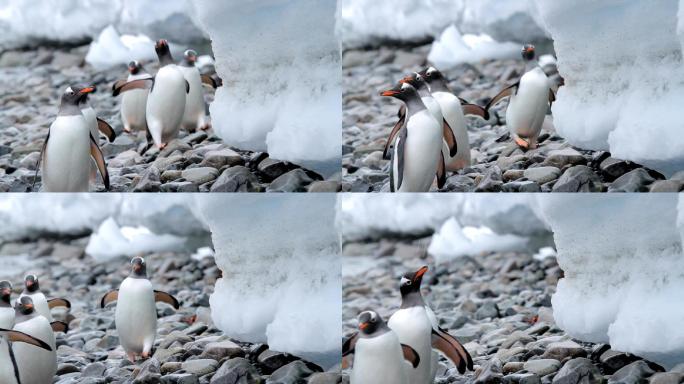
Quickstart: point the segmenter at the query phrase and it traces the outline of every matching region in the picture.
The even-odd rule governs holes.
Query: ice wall
[[[273,349],[309,357],[324,365],[339,364],[341,332],[341,263],[337,231],[334,226],[335,196],[322,194],[318,196],[226,196],[200,196],[196,197],[205,221],[211,229],[217,265],[223,272],[223,277],[217,281],[215,291],[210,300],[214,323],[227,334],[242,340],[267,342]]]
[[[193,0],[202,23],[211,36],[217,71],[226,84],[217,90],[215,99],[210,108],[214,130],[224,141],[242,148],[267,151],[272,157],[299,163],[311,162],[334,163],[339,172],[341,129],[341,72],[339,42],[335,34],[334,17],[337,3],[333,0],[280,0],[228,2],[218,2],[211,0]]]
[[[591,149],[607,149],[616,157],[636,161],[670,175],[684,166],[684,142],[681,138],[681,123],[676,114],[684,97],[684,66],[682,62],[682,35],[681,6],[679,0],[665,0],[654,2],[635,0],[610,0],[604,1],[582,0],[570,2],[551,0],[536,0],[541,17],[553,39],[560,72],[565,79],[565,86],[560,88],[552,109],[557,132],[575,145]]]
[[[609,342],[614,349],[634,353],[670,367],[684,358],[684,331],[681,326],[684,321],[684,310],[680,304],[684,281],[684,255],[682,251],[682,237],[684,233],[684,200],[674,194],[655,195],[587,196],[571,195],[538,197],[542,213],[553,230],[559,264],[566,276],[559,281],[556,293],[552,299],[555,320],[560,327],[579,339],[597,342]]]

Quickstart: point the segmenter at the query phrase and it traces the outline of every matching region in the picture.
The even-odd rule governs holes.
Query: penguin
[[[146,111],[147,99],[149,91],[145,89],[134,89],[122,95],[121,108],[120,113],[123,125],[124,132],[130,133],[136,130],[147,132]],[[129,74],[127,80],[120,80],[115,83],[112,88],[113,92],[128,82],[144,79],[152,79],[152,76],[147,72],[139,61],[134,60],[128,63],[128,70]]]
[[[90,128],[90,133],[99,147],[100,132],[102,132],[107,138],[109,142],[113,142],[116,138],[116,134],[112,127],[107,122],[102,119],[97,117],[96,113],[88,101],[89,93],[85,93],[79,102],[79,107],[86,121]],[[94,159],[91,161],[90,174],[90,180],[94,185],[97,175],[97,164]],[[92,84],[93,92],[96,92],[96,87]],[[87,85],[83,85],[82,88],[88,87]]]
[[[15,312],[12,306],[11,302],[12,284],[8,281],[0,281],[0,328],[10,329],[14,326]]]
[[[381,92],[382,96],[396,98],[404,102],[406,109],[405,117],[396,124],[392,131],[398,135],[390,164],[390,187],[392,192],[428,192],[436,174],[439,188],[443,186],[446,179],[443,156],[441,151],[443,130],[442,124],[436,120],[426,107],[415,88],[407,82],[400,82],[394,88]]]
[[[400,344],[398,337],[387,325],[377,312],[370,310],[360,313],[358,317],[359,331],[351,336],[343,345],[343,357],[354,353],[353,366],[350,379],[350,384],[409,384],[406,373],[408,369],[418,367],[421,358],[416,351],[408,345]],[[405,360],[412,365],[407,367]]]
[[[41,341],[48,345],[49,349],[43,348],[39,348],[31,344],[24,343],[13,345],[13,349],[17,367],[22,384],[43,384],[52,382],[57,369],[56,350],[56,344],[54,332],[47,318],[38,314],[30,297],[25,296],[18,299],[15,304],[16,319],[16,323],[13,330],[21,332]]]
[[[555,100],[555,95],[551,88],[552,84],[549,79],[535,59],[535,46],[528,44],[522,47],[522,56],[526,63],[526,71],[518,82],[505,88],[500,92],[485,106],[486,112],[504,98],[510,96],[510,100],[506,112],[506,124],[515,143],[524,150],[537,148],[537,140],[548,109]]]
[[[41,348],[47,351],[52,351],[50,345],[36,338],[25,333],[7,328],[0,327],[0,383],[5,384],[22,384],[16,359],[12,347],[13,343],[23,343]]]
[[[197,54],[194,50],[189,49],[184,52],[184,57],[179,64],[179,68],[190,85],[190,91],[187,96],[185,106],[182,125],[184,129],[190,132],[194,132],[198,129],[204,130],[209,128],[209,122],[206,115],[206,110],[203,93],[203,88],[202,84],[206,84],[216,88],[217,84],[215,80],[209,76],[201,74],[196,66]]]
[[[62,298],[53,298],[48,300],[44,294],[40,290],[38,278],[34,275],[30,274],[25,277],[24,281],[25,289],[19,297],[31,297],[36,312],[50,321],[55,331],[61,331],[66,332],[66,324],[60,321],[55,322],[51,313],[51,309],[60,306],[70,309],[72,304],[67,300]]]
[[[70,86],[63,93],[58,115],[50,127],[42,148],[40,154],[36,168],[36,177],[42,161],[44,190],[50,192],[87,192],[89,188],[89,178],[90,156],[94,159],[103,180],[106,190],[109,190],[109,177],[105,160],[97,142],[90,132],[90,127],[79,107],[82,97],[94,91],[93,87]]]
[[[155,302],[160,301],[172,305],[175,309],[179,309],[179,304],[176,298],[165,292],[154,290],[151,283],[147,277],[145,260],[141,257],[136,257],[131,260],[131,273],[121,284],[120,288],[106,293],[101,300],[101,309],[113,301],[117,301],[115,316],[115,321],[120,341],[131,362],[135,362],[136,355],[140,355],[145,359],[149,357],[156,337],[157,323],[157,314]]]
[[[431,94],[434,99],[439,105],[445,120],[451,128],[453,132],[458,150],[455,156],[450,155],[448,147],[445,141],[442,151],[445,157],[446,167],[447,171],[456,171],[471,165],[471,157],[469,140],[465,115],[471,115],[478,116],[484,119],[486,115],[486,111],[481,106],[470,103],[456,96],[449,90],[446,79],[440,71],[433,67],[430,67],[418,74],[425,79]]]
[[[121,93],[136,89],[149,89],[146,107],[146,120],[149,133],[154,143],[162,150],[169,142],[177,137],[182,121],[185,109],[186,97],[190,90],[190,85],[179,68],[173,61],[167,40],[161,39],[156,42],[155,49],[161,66],[154,78],[135,80],[121,84],[113,90],[114,97]]]

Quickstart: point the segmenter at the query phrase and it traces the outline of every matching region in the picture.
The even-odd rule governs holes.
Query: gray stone
[[[197,184],[203,184],[214,180],[220,175],[217,169],[210,167],[199,167],[197,168],[189,168],[182,171],[181,176],[184,179],[190,182]]]
[[[502,364],[498,359],[494,358],[484,363],[481,369],[475,373],[473,384],[499,384],[503,382]]]
[[[591,360],[584,358],[575,358],[566,363],[553,378],[553,384],[601,384],[604,380],[598,368],[592,364]]]
[[[542,358],[546,358],[555,359],[559,361],[563,361],[567,358],[571,358],[586,357],[587,353],[580,345],[570,339],[565,341],[557,342],[548,344]]]
[[[266,189],[267,192],[306,192],[306,188],[313,180],[303,170],[298,168],[284,174],[275,179]]]
[[[134,192],[156,192],[160,191],[161,182],[160,181],[160,172],[158,168],[153,165],[151,165],[139,176],[137,181],[138,182],[134,181]]]
[[[308,192],[319,193],[333,193],[341,191],[341,185],[339,181],[331,180],[325,180],[323,181],[315,181],[310,184],[307,188]]]
[[[257,168],[260,173],[269,181],[273,180],[286,173],[299,167],[291,163],[284,161],[276,160],[269,157],[263,160],[258,164]]]
[[[680,181],[676,180],[656,180],[650,187],[650,192],[658,192],[673,193],[680,192],[684,187],[684,183]]]
[[[599,168],[603,175],[608,181],[612,181],[618,178],[628,172],[639,167],[637,164],[631,162],[613,158],[609,157],[600,162]]]
[[[225,166],[231,167],[237,165],[243,165],[244,161],[240,155],[236,152],[228,148],[223,148],[225,149],[210,151],[204,154],[204,160],[200,164],[200,166],[205,167],[212,167],[218,169],[220,169]]]
[[[198,376],[202,376],[215,371],[218,367],[218,361],[211,359],[198,359],[194,360],[188,360],[182,363],[181,368],[185,371],[194,374]]]
[[[215,360],[220,361],[226,358],[231,359],[237,357],[244,357],[244,351],[236,344],[229,340],[225,340],[225,341],[210,343],[205,346],[200,358],[210,358]]]
[[[253,192],[259,189],[257,177],[253,175],[249,169],[243,166],[235,166],[227,169],[216,179],[211,188],[211,192]]]
[[[602,191],[602,184],[599,176],[594,173],[592,169],[584,165],[577,165],[566,170],[554,185],[553,188],[553,192],[598,192]]]
[[[227,360],[215,373],[210,382],[212,384],[261,384],[263,381],[256,368],[252,366],[248,360],[244,358],[232,358],[234,359]]]
[[[338,373],[332,372],[325,372],[323,373],[313,373],[308,379],[307,384],[338,384],[342,383],[342,375]],[[668,383],[660,383],[663,384],[670,384]]]
[[[478,185],[474,191],[481,192],[501,192],[503,183],[501,169],[497,166],[491,166],[486,172],[483,178]]]
[[[561,364],[558,360],[552,359],[538,359],[536,360],[529,360],[524,364],[523,368],[528,371],[536,374],[540,376],[545,376],[549,374],[553,373],[557,371],[561,368]]]
[[[269,384],[302,384],[306,382],[305,379],[312,375],[313,371],[303,362],[298,360],[289,363],[281,367],[271,374],[265,383]]]
[[[495,318],[499,317],[499,309],[496,303],[491,301],[487,301],[482,304],[475,313],[475,318],[479,320],[490,318]]]
[[[656,372],[645,362],[640,360],[631,363],[623,367],[614,373],[608,380],[608,384],[644,384],[648,382],[648,378]]]
[[[681,384],[684,380],[684,374],[677,372],[658,372],[654,374],[649,378],[649,384]]]
[[[526,169],[523,173],[524,177],[539,184],[544,184],[548,182],[552,181],[558,178],[561,173],[559,169],[555,167],[549,166],[541,166],[543,167],[530,168]]]
[[[615,180],[608,188],[608,192],[648,192],[648,186],[656,180],[649,175],[647,171],[642,168],[639,168],[626,173]]]
[[[567,165],[572,165],[585,164],[586,160],[582,154],[576,150],[570,147],[556,150],[552,150],[547,153],[547,158],[542,164],[548,166],[552,166],[561,169]]]

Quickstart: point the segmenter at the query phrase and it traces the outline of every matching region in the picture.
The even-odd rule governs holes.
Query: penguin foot
[[[130,127],[123,126],[125,127],[123,129],[125,133],[130,134],[131,132],[131,131]]]
[[[517,145],[523,149],[526,150],[530,149],[530,143],[525,140],[519,137],[514,137],[514,140]]]
[[[127,352],[128,359],[133,363],[135,363],[136,359],[135,353],[129,352],[128,354]]]
[[[205,131],[210,129],[211,127],[211,123],[207,123],[203,125],[200,127],[200,131],[201,130]]]
[[[169,144],[167,143],[162,143],[158,146],[160,150],[162,150]]]
[[[150,352],[148,351],[146,351],[142,353],[141,356],[144,359],[148,359],[150,356]]]

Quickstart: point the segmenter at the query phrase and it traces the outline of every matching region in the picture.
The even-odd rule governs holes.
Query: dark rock
[[[313,182],[313,179],[308,176],[302,169],[297,168],[280,176],[270,183],[266,190],[268,192],[306,192],[306,187]]]
[[[215,373],[210,382],[212,384],[260,384],[264,382],[256,368],[252,366],[248,360],[238,357],[226,361]]]
[[[648,186],[656,180],[643,168],[639,168],[626,173],[615,180],[608,188],[608,192],[648,192]]]
[[[265,180],[271,181],[292,170],[293,170],[299,167],[291,163],[284,161],[276,160],[269,157],[263,160],[259,163],[257,167],[258,171],[262,174]]]
[[[134,185],[133,192],[159,192],[161,184],[160,179],[160,170],[153,165],[151,165],[140,175],[138,181],[134,181]]]
[[[268,349],[263,352],[258,356],[257,361],[262,368],[262,371],[267,374],[269,374],[289,363],[300,359],[295,356],[288,353],[278,352]]]
[[[492,301],[486,301],[481,305],[475,313],[475,318],[478,320],[482,320],[488,318],[495,318],[499,317],[499,309],[496,303]]]
[[[480,370],[476,371],[473,382],[473,384],[499,384],[503,382],[502,363],[496,358],[494,358],[489,361],[484,363],[484,364]]]
[[[621,160],[609,157],[600,162],[599,168],[602,174],[607,181],[612,181],[618,178],[626,173],[639,167],[639,165],[629,161]]]
[[[680,192],[684,187],[684,183],[676,180],[656,180],[650,187],[650,192],[664,192],[673,193]]]
[[[326,180],[324,181],[315,181],[308,186],[308,192],[319,193],[333,193],[341,191],[341,182],[334,180]]]
[[[306,379],[314,373],[303,361],[293,361],[281,367],[271,374],[265,383],[269,384],[306,384]]]
[[[558,371],[553,380],[553,384],[601,384],[603,381],[603,377],[597,367],[592,364],[591,360],[584,358],[577,358],[570,360]]]
[[[644,384],[648,382],[648,378],[656,372],[645,362],[640,360],[631,363],[623,367],[614,373],[608,380],[608,384]]]
[[[323,373],[313,373],[309,378],[307,384],[338,384],[342,383],[342,375],[338,373],[332,372],[325,372]],[[661,384],[671,384],[669,383],[658,383]]]
[[[497,166],[493,166],[488,169],[483,178],[478,185],[475,190],[477,192],[501,192],[503,183],[501,169]]]
[[[599,176],[594,173],[592,169],[584,165],[577,165],[566,170],[554,185],[553,192],[601,192],[603,187]]]
[[[216,179],[211,188],[211,192],[252,192],[260,190],[257,177],[252,174],[249,169],[243,166],[235,166],[227,169]]]

